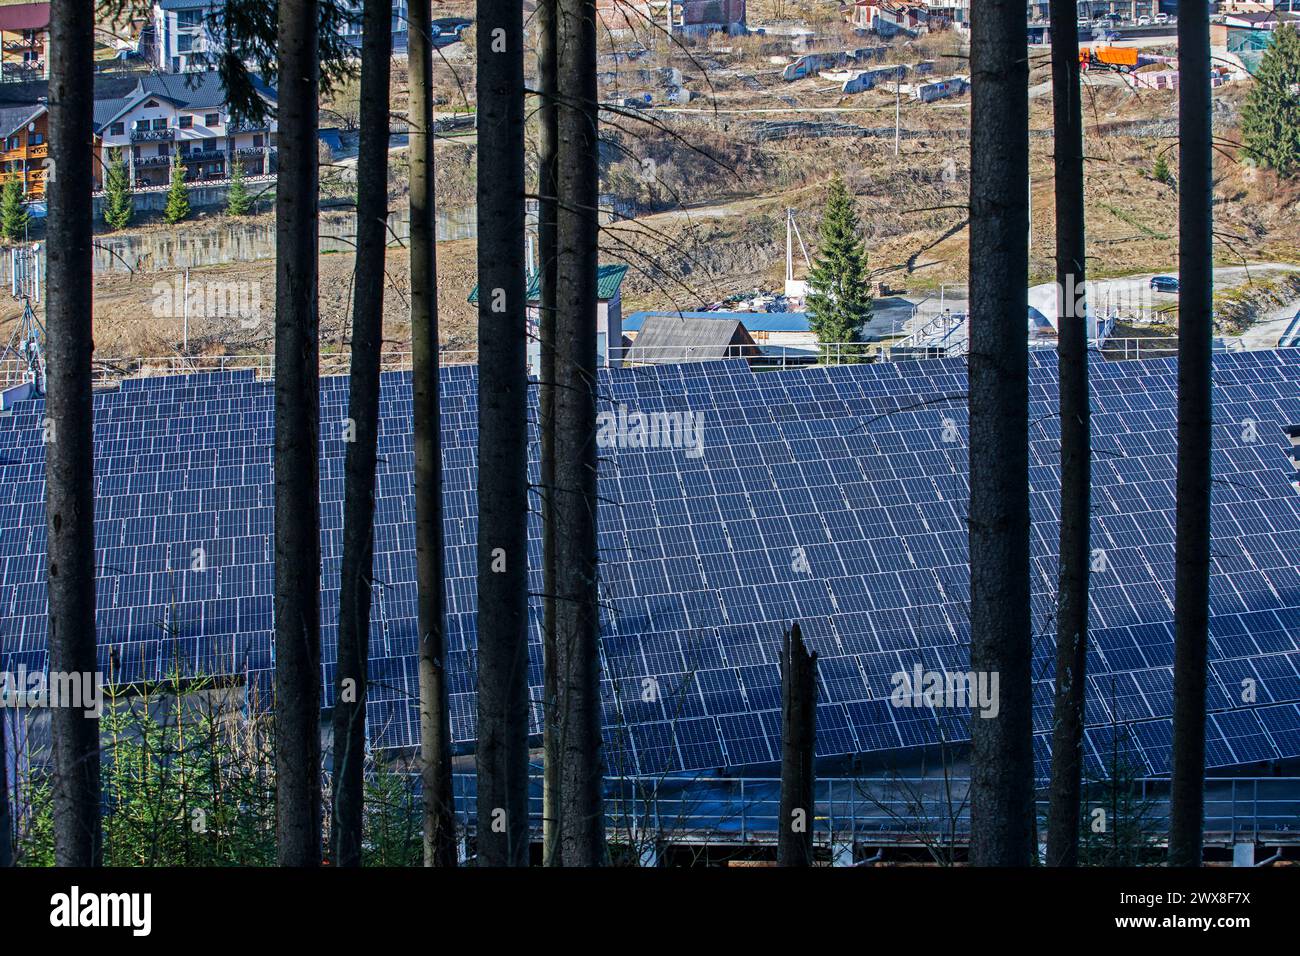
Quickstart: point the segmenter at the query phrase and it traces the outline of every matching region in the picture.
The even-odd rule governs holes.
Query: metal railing
[[[166,128],[145,130],[139,129],[133,129],[130,133],[130,140],[133,142],[146,142],[169,141],[174,140],[176,132],[175,128],[170,127]]]
[[[632,349],[610,349],[608,356],[610,366],[629,368],[662,364],[682,364],[729,359],[744,359],[757,369],[797,368],[814,364],[838,365],[923,359],[942,356],[924,354],[923,348],[873,343],[825,343],[813,346],[731,346],[707,351],[687,348],[657,348],[637,356]],[[250,369],[260,378],[271,378],[275,358],[270,354],[195,356],[170,355],[95,359],[92,375],[96,384],[105,385],[125,378]],[[1176,356],[1178,339],[1171,337],[1147,337],[1143,338],[1111,338],[1092,345],[1098,355],[1108,360],[1134,360]],[[323,353],[319,367],[322,375],[347,375],[351,369],[349,352]],[[0,384],[22,381],[27,367],[10,355],[0,359]],[[381,356],[382,371],[407,371],[412,367],[412,353],[405,351],[390,351]],[[442,350],[439,363],[444,366],[476,364],[476,350]],[[1241,351],[1245,347],[1239,339],[1218,339],[1215,344],[1215,351]],[[1278,347],[1300,347],[1299,339]]]
[[[606,777],[605,782],[605,816],[610,838],[624,842],[768,844],[776,841],[780,811],[780,778],[654,777]],[[969,839],[969,778],[960,777],[881,777],[821,778],[816,781],[810,826],[818,843],[873,842],[962,845]],[[1209,843],[1258,842],[1300,844],[1300,777],[1245,777],[1206,779],[1204,832]],[[1143,807],[1142,828],[1154,843],[1162,842],[1168,827],[1169,779],[1153,778],[1132,781],[1132,804]],[[454,778],[457,812],[467,829],[473,831],[477,807],[474,775],[457,773]],[[542,809],[541,776],[530,776],[530,829],[540,834]],[[1040,824],[1046,820],[1047,800],[1044,793],[1038,801]]]

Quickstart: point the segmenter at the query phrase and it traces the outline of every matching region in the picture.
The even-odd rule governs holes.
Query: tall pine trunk
[[[524,99],[522,7],[511,0],[479,0],[476,26],[478,133],[478,324],[480,425],[478,447],[478,603],[477,843],[479,864],[487,866],[528,865],[528,782],[527,519],[528,507],[527,438],[526,300],[524,249]]]
[[[554,479],[553,511],[557,528],[564,530],[554,543],[556,589],[555,638],[560,761],[559,842],[564,866],[600,866],[605,860],[601,749],[601,713],[599,671],[599,614],[597,588],[596,419],[598,219],[598,117],[596,79],[595,0],[558,0],[558,85],[561,105],[558,118],[557,307],[555,318]]]
[[[780,814],[777,864],[786,867],[810,867],[813,863],[814,784],[816,697],[816,653],[808,651],[803,642],[799,625],[795,622],[783,638],[781,668],[782,716]]]
[[[1046,862],[1057,867],[1077,865],[1080,815],[1090,557],[1090,505],[1091,471],[1087,309],[1084,297],[1085,260],[1084,164],[1078,28],[1074,0],[1054,0],[1051,11],[1058,320],[1059,412],[1061,424],[1061,519],[1059,535],[1060,562],[1058,584],[1054,719]]]
[[[368,649],[373,571],[375,491],[378,448],[380,382],[388,202],[389,94],[391,58],[391,6],[384,0],[364,0],[360,103],[360,137],[357,168],[357,236],[353,283],[352,330],[348,422],[342,423],[348,442],[346,449],[336,692],[333,719],[333,805],[332,836],[335,866],[360,866],[363,834]]]
[[[275,363],[275,729],[277,840],[278,861],[281,866],[316,866],[321,858],[320,628],[319,623],[320,563],[318,453],[319,424],[318,293],[318,82],[317,47],[319,9],[316,0],[280,0],[278,11],[278,150]]]
[[[5,707],[0,707],[0,868],[13,866],[12,820],[8,782],[6,723]]]
[[[1008,0],[975,0],[972,11],[971,48],[972,99],[970,217],[970,469],[971,663],[977,675],[1000,682],[997,716],[972,715],[971,863],[984,866],[1028,866],[1033,860],[1036,842],[1032,739],[1029,561],[1027,286],[1028,262],[1028,71],[1024,4]]]
[[[1176,496],[1174,688],[1169,863],[1179,866],[1200,866],[1202,857],[1210,546],[1213,296],[1212,202],[1213,198],[1210,63],[1207,2],[1180,3],[1178,31],[1180,65],[1179,220],[1178,442]]]
[[[422,769],[425,866],[452,867],[457,863],[448,683],[446,665],[439,372],[438,308],[437,304],[431,14],[428,4],[418,3],[409,7],[408,52],[409,77],[410,235],[412,373],[416,529],[418,626],[421,637],[419,662],[421,763]]]
[[[539,286],[539,370],[540,481],[543,547],[543,695],[544,699],[543,758],[543,865],[562,865],[558,839],[560,754],[556,729],[557,692],[555,634],[556,622],[555,546],[557,529],[553,505],[555,454],[555,349],[558,251],[556,229],[557,203],[558,99],[558,29],[557,0],[538,0],[535,16],[537,31],[539,153],[538,250]]]
[[[48,544],[48,630],[50,671],[95,680],[96,667],[92,367],[92,194],[93,33],[95,17],[93,3],[58,0],[51,7],[50,41],[49,122],[51,169],[48,188],[46,335],[46,501]],[[55,858],[60,866],[99,866],[101,859],[99,720],[83,706],[52,707],[51,725],[54,765],[53,798]]]

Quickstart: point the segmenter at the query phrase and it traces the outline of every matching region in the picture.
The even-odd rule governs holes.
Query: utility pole
[[[900,89],[900,79],[896,72],[896,99],[895,122],[894,153],[895,158],[899,155],[900,147],[901,96]]]

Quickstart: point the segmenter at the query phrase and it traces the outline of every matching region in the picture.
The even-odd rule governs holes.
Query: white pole
[[[188,355],[188,299],[189,277],[189,270],[187,267],[184,271],[183,298],[183,352]]]
[[[896,105],[895,128],[894,155],[896,158],[899,154],[900,142],[900,113],[901,107],[900,84],[900,80],[896,72]]]

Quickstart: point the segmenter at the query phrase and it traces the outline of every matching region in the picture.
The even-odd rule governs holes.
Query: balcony
[[[169,154],[164,156],[156,156],[142,157],[134,161],[134,167],[138,169],[171,165],[172,159]]]
[[[225,153],[218,150],[208,149],[210,150],[192,150],[181,154],[181,159],[183,163],[194,162],[212,162],[223,161],[225,158]]]
[[[131,130],[130,137],[132,143],[173,141],[175,138],[175,128],[168,127],[163,129],[140,130],[136,129]]]
[[[245,133],[268,132],[268,124],[265,122],[240,122],[240,123],[227,123],[227,135],[235,135]]]
[[[246,156],[260,156],[270,152],[270,148],[266,146],[245,146],[237,148],[233,151],[234,155],[243,157]]]

